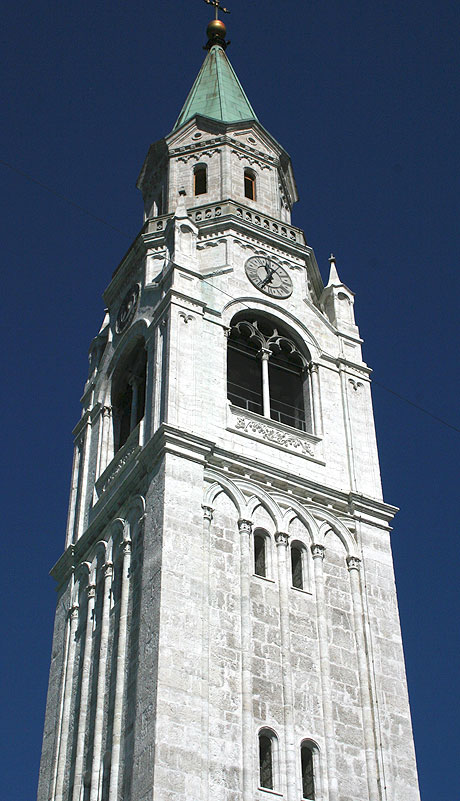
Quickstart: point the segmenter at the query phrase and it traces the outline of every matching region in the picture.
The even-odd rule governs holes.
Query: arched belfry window
[[[276,321],[247,313],[233,321],[230,329],[228,341],[227,376],[227,395],[232,404],[301,430],[311,430],[310,400],[308,368],[309,360],[288,332]]]
[[[142,419],[144,417],[147,356],[144,340],[138,340],[129,351],[123,356],[115,369],[112,382],[112,399],[113,421],[114,447],[115,452],[124,445],[130,434]]]
[[[270,575],[271,569],[271,542],[270,537],[267,531],[257,527],[254,532],[253,543],[254,571],[255,575],[266,578]]]
[[[244,193],[245,197],[252,200],[256,200],[256,180],[255,173],[249,169],[244,169]]]
[[[315,776],[317,772],[318,754],[318,748],[311,740],[304,740],[301,745],[301,764],[302,786],[302,798],[305,801],[315,801],[316,797]]]
[[[205,194],[207,193],[207,169],[206,165],[200,164],[194,168],[194,196]]]
[[[278,742],[276,734],[270,729],[262,729],[259,733],[258,739],[259,753],[259,787],[271,790],[277,790],[279,787],[279,771]]]

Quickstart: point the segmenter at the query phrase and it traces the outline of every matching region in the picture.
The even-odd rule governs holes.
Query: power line
[[[51,187],[36,179],[27,173],[19,169],[7,162],[0,159],[0,163],[4,166],[45,190],[68,203],[83,213],[103,224],[120,234],[129,238],[130,235],[114,226],[104,219],[96,215],[92,212]]]
[[[442,418],[434,414],[422,406],[412,401],[408,398],[393,390],[387,387],[380,382],[372,378],[372,383],[377,385],[389,393],[404,401],[415,408],[431,417],[433,419],[448,427],[456,432],[460,433],[460,428],[453,425]]]
[[[130,238],[129,234],[114,226],[103,218],[99,217],[89,210],[83,207],[71,199],[28,174],[5,161],[0,159],[0,163],[12,171],[18,174],[68,203],[83,213],[124,236]],[[373,378],[371,383],[375,384],[394,396],[429,416],[438,422],[456,432],[460,433],[460,428],[452,424],[401,394],[391,389]],[[216,290],[222,293],[234,301],[239,300],[229,293],[213,284],[204,277],[201,282],[206,283]],[[243,305],[250,309],[248,305],[242,302]]]

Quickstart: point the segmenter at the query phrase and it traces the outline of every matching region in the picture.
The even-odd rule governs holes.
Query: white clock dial
[[[269,257],[263,256],[255,256],[248,259],[245,265],[245,269],[247,277],[255,287],[266,294],[275,298],[284,299],[290,296],[293,290],[292,280],[286,270],[275,263]]]

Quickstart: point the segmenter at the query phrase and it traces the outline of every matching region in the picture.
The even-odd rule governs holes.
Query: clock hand
[[[260,287],[262,287],[271,282],[274,274],[276,272],[272,268],[268,268],[266,266],[267,273],[267,277],[261,282]],[[269,269],[271,269],[270,270],[269,274],[268,271]]]

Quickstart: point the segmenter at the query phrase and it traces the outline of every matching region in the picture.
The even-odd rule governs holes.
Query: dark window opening
[[[272,744],[272,740],[268,735],[261,734],[259,737],[259,777],[260,787],[273,790],[273,765]]]
[[[247,199],[255,200],[255,177],[253,173],[248,170],[244,170],[244,194]]]
[[[262,577],[266,577],[267,573],[266,556],[266,536],[257,533],[254,537],[254,570],[255,574]]]
[[[194,174],[194,192],[195,196],[207,193],[207,169],[203,166],[195,169]]]
[[[243,336],[231,333],[233,338],[229,339],[227,365],[228,387],[228,397],[231,403],[241,408],[261,414],[263,410],[262,401],[262,379],[257,345],[253,345]]]
[[[293,546],[291,549],[291,559],[292,581],[292,585],[294,588],[303,589],[303,575],[302,556],[302,552],[299,547]]]
[[[304,380],[302,368],[284,356],[283,358],[271,357],[269,363],[270,387],[270,415],[272,419],[301,430],[305,430]]]
[[[228,342],[227,375],[228,386],[227,390],[228,398],[232,404],[258,414],[264,414],[271,419],[303,431],[311,430],[309,387],[308,373],[305,369],[308,362],[293,340],[282,332],[280,327],[268,318],[242,319],[231,327]],[[268,354],[269,381],[263,384],[262,354]]]
[[[114,439],[114,451],[119,450],[124,445],[130,434],[144,417],[147,356],[143,341],[136,345],[121,361],[115,370],[112,386],[112,396]]]
[[[315,801],[314,773],[313,766],[313,755],[312,750],[308,745],[303,745],[301,749],[302,788],[303,799],[308,799],[308,801]]]

